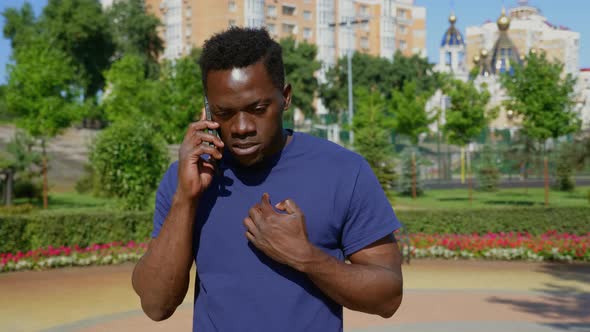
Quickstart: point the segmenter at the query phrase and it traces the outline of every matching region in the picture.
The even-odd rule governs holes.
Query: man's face
[[[225,146],[242,166],[250,166],[277,152],[282,148],[283,140],[282,113],[289,104],[291,96],[291,90],[289,85],[282,91],[275,87],[262,61],[246,67],[227,70],[212,70],[207,73],[207,96],[212,114],[212,119],[220,124],[219,132]]]

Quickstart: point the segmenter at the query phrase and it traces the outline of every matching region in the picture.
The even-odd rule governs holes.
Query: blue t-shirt
[[[343,331],[342,307],[323,294],[306,275],[274,261],[251,245],[245,236],[244,218],[248,216],[248,210],[261,199],[264,192],[269,193],[272,205],[290,197],[305,214],[307,232],[311,242],[329,254],[341,260],[396,230],[400,225],[379,183],[367,162],[360,156],[328,141],[301,133],[294,133],[291,142],[264,167],[256,170],[241,168],[234,163],[230,155],[225,154],[220,166],[223,175],[216,176],[199,203],[196,219],[194,238],[194,248],[199,284],[195,291],[193,330],[199,332],[298,331],[313,331],[324,332]],[[153,236],[157,236],[170,208],[177,184],[178,162],[174,162],[164,176],[157,191]]]

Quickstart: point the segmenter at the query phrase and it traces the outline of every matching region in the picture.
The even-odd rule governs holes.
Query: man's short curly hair
[[[282,91],[285,83],[285,77],[281,46],[271,38],[267,31],[263,28],[252,28],[232,27],[225,31],[214,35],[204,43],[203,50],[199,62],[201,68],[203,85],[207,89],[206,81],[208,72],[212,70],[228,70],[234,68],[243,68],[254,64],[262,60],[269,75],[275,87]]]

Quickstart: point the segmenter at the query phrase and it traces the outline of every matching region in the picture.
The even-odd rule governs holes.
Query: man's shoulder
[[[364,158],[357,153],[329,140],[305,133],[297,132],[298,138],[302,142],[301,147],[315,162],[326,161],[332,163],[332,165],[337,162],[339,166],[357,166],[363,162],[364,162]]]

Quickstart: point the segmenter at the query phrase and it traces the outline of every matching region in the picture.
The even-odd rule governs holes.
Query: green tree
[[[490,99],[490,94],[484,86],[480,92],[472,81],[464,82],[453,79],[442,89],[450,98],[450,106],[445,111],[445,122],[443,126],[443,131],[447,136],[449,143],[458,145],[463,147],[469,143],[482,132],[492,116],[493,118],[493,113],[486,111],[487,105]]]
[[[165,61],[162,66],[160,77],[160,81],[162,86],[162,104],[159,118],[161,119],[162,131],[168,143],[175,144],[179,144],[185,135],[188,124],[198,119],[204,106],[204,91],[200,66],[198,65],[197,60],[200,54],[200,50],[194,49],[191,55],[172,61]]]
[[[102,104],[107,118],[109,122],[140,121],[148,121],[158,127],[162,120],[158,117],[161,113],[161,103],[160,92],[161,82],[146,78],[143,59],[137,55],[126,55],[122,58],[113,64],[109,71],[107,71],[105,75],[107,79],[107,87]]]
[[[291,84],[293,89],[292,106],[301,110],[307,118],[314,116],[314,109],[313,105],[314,97],[318,88],[318,82],[315,76],[316,71],[320,70],[320,63],[316,60],[317,48],[315,45],[305,42],[298,42],[291,38],[281,39],[280,44],[282,48],[287,83]],[[286,112],[286,116],[292,117],[294,112]]]
[[[433,123],[436,118],[431,116],[427,113],[425,108],[426,100],[424,96],[417,93],[417,83],[412,81],[407,83],[401,90],[393,90],[391,100],[388,104],[389,108],[389,113],[393,115],[394,119],[394,125],[395,133],[409,138],[412,144],[417,145],[420,134],[428,133],[429,129],[429,125]]]
[[[500,177],[500,173],[499,169],[500,165],[497,155],[493,149],[490,145],[485,145],[482,150],[476,163],[476,169],[478,180],[478,186],[480,190],[485,191],[495,191],[498,186],[498,182]]]
[[[388,101],[391,97],[392,91],[401,91],[407,82],[416,82],[416,92],[421,95],[431,95],[439,85],[438,75],[432,71],[433,64],[428,64],[427,60],[416,55],[408,58],[399,53],[394,56],[393,61],[388,59],[357,52],[352,56],[352,65],[353,85],[372,88],[376,88]],[[347,109],[348,105],[348,96],[347,59],[344,57],[339,59],[336,65],[328,70],[326,74],[326,83],[320,85],[319,93],[327,108],[333,113],[337,113]]]
[[[14,186],[23,187],[23,185],[35,187],[34,178],[38,176],[38,172],[32,170],[35,165],[37,169],[41,164],[41,155],[32,149],[35,144],[35,140],[24,131],[18,130],[12,139],[7,145],[5,151],[0,151],[0,174],[4,173],[5,179],[3,186],[3,200],[6,205],[10,205],[15,193]],[[32,192],[39,191],[37,188],[33,188]],[[15,183],[15,178],[18,178],[18,182]]]
[[[164,139],[159,135],[157,131],[146,123],[138,122],[119,122],[109,127],[100,133],[90,152],[90,161],[92,166],[96,188],[103,194],[120,199],[124,209],[139,210],[145,209],[148,205],[148,199],[157,187],[159,180],[169,164],[168,153]]]
[[[157,30],[161,23],[157,17],[147,13],[144,0],[126,0],[124,1],[115,1],[111,7],[106,12],[113,38],[116,46],[115,59],[118,59],[127,54],[132,54],[140,56],[143,60],[146,67],[148,76],[153,77],[157,75],[159,66],[158,61],[160,55],[164,49],[164,42],[160,37]]]
[[[581,127],[574,108],[574,100],[573,96],[575,81],[571,74],[563,75],[563,64],[550,62],[543,53],[539,54],[531,53],[525,59],[523,66],[514,66],[513,74],[505,74],[501,76],[501,82],[509,97],[504,106],[508,109],[512,110],[521,117],[523,133],[542,144],[549,138],[556,138],[576,131]]]
[[[84,98],[93,98],[99,90],[103,89],[105,80],[102,73],[109,67],[114,51],[114,44],[109,29],[109,22],[103,12],[100,0],[49,0],[38,21],[39,29],[45,33],[47,38],[51,41],[53,46],[60,49],[73,59],[73,63],[80,79],[78,83],[84,88]]]
[[[55,47],[42,36],[37,36],[26,44],[12,51],[14,64],[8,64],[9,79],[7,89],[7,99],[8,107],[18,116],[17,125],[35,138],[40,139],[44,164],[44,206],[47,207],[47,191],[46,168],[47,163],[46,142],[65,128],[69,127],[72,122],[80,117],[81,111],[79,100],[80,91],[71,82],[76,73],[71,59],[63,51]]]
[[[390,192],[394,185],[395,179],[394,163],[393,159],[394,149],[391,138],[391,129],[393,125],[391,118],[386,116],[386,102],[384,97],[376,90],[370,91],[365,88],[357,88],[355,91],[356,109],[357,111],[353,120],[353,129],[355,137],[354,146],[355,150],[364,157],[372,168],[383,188],[386,193]]]

